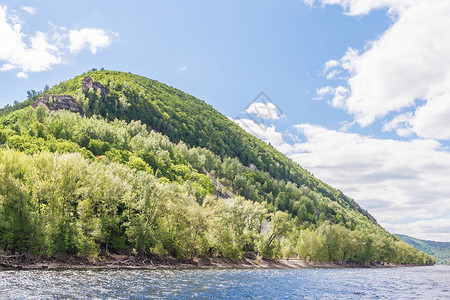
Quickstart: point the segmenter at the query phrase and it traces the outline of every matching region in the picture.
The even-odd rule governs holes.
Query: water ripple
[[[263,269],[244,270],[240,269],[176,270],[61,270],[0,271],[0,299],[100,299],[195,298],[208,299],[215,298],[290,299],[393,299],[450,299],[450,266],[435,266],[433,267],[399,268],[391,269],[299,269],[295,270]]]

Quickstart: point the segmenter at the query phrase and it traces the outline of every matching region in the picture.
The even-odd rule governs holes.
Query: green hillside
[[[121,252],[182,258],[203,257],[239,257],[254,251],[267,258],[277,258],[295,255],[318,261],[388,262],[426,264],[434,263],[432,258],[408,245],[379,226],[371,215],[351,199],[314,177],[270,146],[250,135],[204,102],[161,83],[128,73],[96,70],[56,85],[42,94],[0,112],[0,246],[4,251],[58,256],[75,255],[94,257],[110,252]],[[86,76],[92,78],[89,86],[81,88]]]
[[[426,253],[436,258],[437,263],[450,264],[450,242],[439,242],[435,241],[423,240],[400,234],[395,234],[403,240],[417,249]]]
[[[89,76],[101,83],[111,91],[104,99],[97,95],[96,91],[92,91],[86,95],[90,100],[89,105],[84,107],[85,113],[89,116],[96,114],[112,121],[116,118],[127,121],[140,120],[151,128],[168,136],[171,141],[175,143],[182,141],[190,146],[207,148],[222,158],[228,157],[237,158],[245,167],[252,163],[260,170],[268,173],[276,179],[290,181],[300,186],[304,184],[314,190],[345,207],[357,210],[375,222],[375,219],[351,199],[312,176],[295,163],[273,148],[244,131],[237,125],[202,101],[181,91],[150,79],[128,73],[108,71],[96,71],[75,77],[74,79],[63,82],[49,90],[46,94],[65,94],[80,95],[80,84],[84,76]],[[282,209],[292,209],[292,203],[281,203]]]

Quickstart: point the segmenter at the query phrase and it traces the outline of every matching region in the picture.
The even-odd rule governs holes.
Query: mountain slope
[[[400,234],[395,235],[399,237],[404,241],[411,245],[417,249],[435,257],[438,263],[450,264],[450,242],[439,242],[435,241],[423,240]]]
[[[181,91],[150,79],[128,73],[109,71],[96,71],[85,74],[60,84],[49,90],[46,94],[65,94],[80,95],[81,80],[87,75],[109,88],[110,93],[102,99],[93,93],[85,96],[94,99],[85,110],[87,115],[98,114],[110,120],[117,118],[128,121],[135,120],[140,120],[151,128],[164,133],[175,143],[181,140],[189,146],[205,147],[221,157],[237,157],[243,165],[253,164],[260,170],[268,173],[276,179],[290,181],[300,186],[305,185],[341,205],[358,211],[374,222],[377,222],[367,211],[362,209],[356,202],[312,176],[298,165],[270,146],[246,132],[233,122],[202,101]],[[292,206],[288,203],[281,208],[288,208]]]
[[[24,104],[0,114],[0,143],[4,149],[0,151],[0,246],[7,251],[42,253],[49,255],[71,255],[94,256],[111,251],[134,251],[141,254],[183,257],[206,256],[239,257],[254,250],[264,257],[280,257],[294,254],[320,261],[392,262],[426,264],[433,260],[409,246],[377,225],[375,220],[352,200],[314,177],[270,146],[253,137],[202,101],[158,82],[128,73],[98,70],[59,84],[47,91],[31,107]],[[257,169],[246,167],[251,164],[257,165]]]

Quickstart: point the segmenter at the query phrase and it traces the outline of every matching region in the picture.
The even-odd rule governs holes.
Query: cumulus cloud
[[[340,123],[340,126],[339,131],[343,131],[346,132],[350,130],[355,124],[357,122],[353,121],[351,122],[349,121],[344,121]]]
[[[320,100],[324,99],[325,96],[328,95],[334,94],[335,90],[335,88],[331,86],[326,86],[324,87],[323,87],[316,89],[316,95],[315,100]]]
[[[84,28],[80,30],[70,30],[69,34],[70,44],[69,49],[70,47],[70,52],[74,53],[78,52],[84,48],[89,48],[94,55],[99,49],[109,46],[111,42],[111,38],[107,35],[103,29],[93,28]]]
[[[436,226],[436,220],[450,214],[450,157],[450,153],[442,150],[440,143],[434,140],[426,139],[417,139],[409,141],[402,141],[386,139],[377,139],[356,134],[330,130],[323,127],[307,124],[296,125],[297,130],[305,137],[305,141],[294,145],[284,153],[311,171],[319,178],[342,191],[356,200],[362,207],[367,209],[375,216],[382,226],[394,231],[402,229],[400,233],[431,239],[450,240],[450,231],[443,232],[433,231]],[[428,228],[428,232],[413,229],[417,227],[408,228],[408,224],[421,224]]]
[[[383,132],[393,131],[395,130],[398,135],[402,137],[409,137],[413,133],[411,127],[411,121],[413,118],[413,114],[410,112],[402,114],[401,114],[397,116],[390,121],[384,124],[383,128]]]
[[[16,74],[17,77],[22,78],[28,78],[28,75],[24,72],[20,72]]]
[[[233,120],[240,126],[254,135],[266,141],[310,171],[317,177],[353,198],[373,215],[383,227],[392,232],[406,234],[425,239],[450,241],[450,154],[437,139],[450,139],[450,51],[450,22],[445,16],[450,15],[448,1],[425,0],[309,0],[309,4],[338,5],[343,7],[345,14],[353,16],[365,15],[374,9],[387,9],[393,20],[392,26],[376,40],[370,42],[362,49],[348,49],[339,60],[330,60],[324,64],[322,75],[331,80],[339,79],[338,84],[331,84],[317,89],[315,100],[325,100],[334,107],[348,110],[354,117],[354,121],[342,122],[340,130],[331,130],[321,126],[306,124],[296,125],[298,135],[291,144],[285,142],[284,135],[273,126],[262,125],[248,119]],[[347,132],[356,123],[366,126],[378,118],[384,118],[383,132],[395,131],[398,135],[410,139],[406,140],[381,139]],[[250,111],[256,112],[256,107]]]
[[[35,14],[36,10],[34,7],[28,6],[21,6],[21,9],[26,12],[30,14]]]
[[[345,11],[345,14],[353,16],[359,16],[368,14],[371,10],[378,9],[388,8],[390,13],[396,13],[400,12],[404,10],[410,6],[423,0],[303,0],[308,4],[312,5],[316,3],[320,3],[323,5],[339,5],[343,7]]]
[[[243,119],[230,119],[233,121],[245,130],[256,137],[261,139],[271,144],[276,147],[277,146],[281,146],[283,143],[283,137],[282,133],[277,131],[274,125],[268,126],[261,124],[256,123],[254,120],[241,118]]]
[[[316,95],[315,100],[320,100],[324,99],[327,95],[333,95],[333,98],[329,101],[329,104],[336,108],[341,108],[345,105],[345,101],[349,91],[346,87],[342,86],[333,87],[329,86],[325,86],[316,90]]]
[[[281,118],[283,116],[281,111],[274,103],[270,102],[265,103],[261,102],[253,102],[242,112],[249,114],[253,114],[257,116],[262,119],[276,120]]]
[[[450,217],[450,153],[445,151],[438,141],[430,139],[415,139],[408,141],[403,141],[388,139],[378,139],[353,133],[331,130],[321,126],[308,124],[301,124],[294,126],[298,132],[293,145],[285,141],[283,133],[279,132],[274,125],[269,126],[257,123],[250,119],[231,119],[246,131],[271,144],[280,151],[310,171],[317,177],[353,198],[373,215],[381,225],[391,232],[408,234],[420,238],[450,241],[449,223],[438,221]],[[348,130],[355,122],[344,122],[341,130]]]
[[[339,66],[340,65],[339,61],[334,60],[330,60],[326,62],[324,66],[324,73],[326,73],[331,69]]]
[[[0,6],[0,61],[5,61],[0,70],[7,71],[15,69],[20,69],[18,77],[26,78],[25,72],[37,72],[49,70],[52,65],[60,63],[62,60],[61,55],[57,48],[51,45],[48,41],[47,34],[37,31],[31,39],[30,45],[26,45],[23,39],[25,36],[22,31],[22,26],[15,20],[9,19],[7,15],[7,8]]]
[[[331,71],[326,74],[326,78],[328,79],[332,79],[334,78],[341,73],[339,70],[335,69]]]
[[[23,22],[15,15],[10,13],[6,6],[0,6],[0,71],[4,72],[14,70],[18,70],[16,75],[20,78],[27,78],[29,72],[40,72],[49,70],[54,66],[64,62],[64,57],[69,47],[71,52],[76,52],[80,50],[84,47],[89,47],[92,53],[96,53],[98,49],[108,46],[112,40],[102,29],[86,28],[78,30],[72,30],[67,34],[64,29],[60,29],[49,36],[48,33],[37,31],[32,35],[28,36],[23,32],[22,27]],[[34,12],[33,8],[25,6],[21,8],[29,13]]]
[[[450,139],[450,87],[448,91],[429,100],[425,105],[421,106],[415,111],[414,118],[410,121],[413,131],[422,137],[432,137],[438,139],[446,140]]]
[[[378,118],[384,118],[392,113],[401,113],[406,107],[415,110],[410,121],[410,131],[424,138],[450,139],[450,130],[441,130],[441,128],[450,128],[450,105],[448,100],[450,93],[450,36],[450,2],[439,0],[310,0],[306,3],[328,5],[340,5],[347,15],[356,16],[364,15],[375,9],[386,9],[393,18],[393,24],[388,30],[360,50],[350,48],[341,59],[328,61],[324,67],[324,74],[332,80],[338,72],[347,74],[346,85],[348,92],[338,101],[332,101],[333,106],[343,108],[353,115],[360,126],[366,126],[372,123]],[[419,107],[418,100],[425,100],[424,104]],[[405,134],[405,130],[399,130],[398,133]]]
[[[340,62],[335,60],[330,60],[326,62],[324,66],[324,70],[323,74],[325,75],[327,79],[332,79],[336,77],[336,75],[338,75],[342,72],[336,68],[340,66]]]

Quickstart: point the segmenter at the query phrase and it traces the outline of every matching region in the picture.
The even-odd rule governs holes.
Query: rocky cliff
[[[103,86],[100,82],[96,81],[93,81],[93,79],[91,77],[87,76],[85,77],[84,77],[81,83],[81,87],[83,91],[91,88],[95,91],[101,90],[100,91],[101,96],[104,96],[108,94],[109,93],[109,89],[108,88]]]
[[[83,111],[81,106],[77,103],[73,97],[69,95],[45,95],[42,97],[37,99],[35,103],[31,104],[33,108],[37,108],[38,105],[41,104],[45,105],[50,111],[54,111],[63,109],[64,110],[68,110],[75,113],[79,113],[83,116]]]
[[[37,99],[32,105],[33,108],[37,108],[40,103],[46,106],[49,110],[53,111],[58,110],[66,110],[83,115],[83,111],[82,107],[78,104],[72,96],[68,95],[45,95],[42,97]],[[92,89],[99,92],[103,97],[109,93],[109,89],[97,81],[93,81],[92,77],[86,76],[88,77],[84,77],[81,83],[81,88],[83,91]]]

